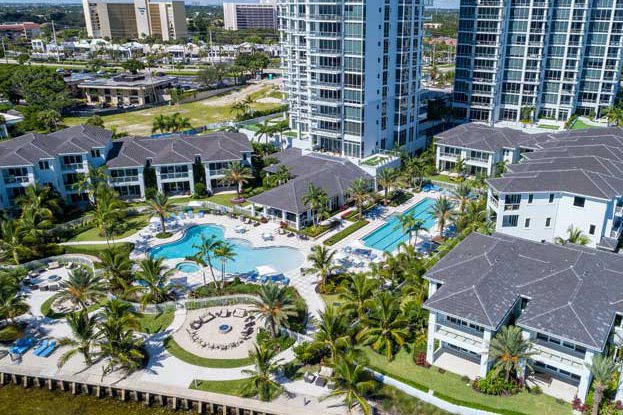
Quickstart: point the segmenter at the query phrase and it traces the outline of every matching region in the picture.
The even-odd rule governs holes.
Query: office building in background
[[[88,35],[93,38],[130,39],[143,38],[149,36],[164,40],[182,39],[188,36],[187,29],[184,2],[179,0],[83,0],[84,13]]]
[[[291,144],[296,147],[326,152],[352,158],[363,158],[380,150],[403,148],[408,152],[425,145],[426,140],[418,140],[418,131],[424,0],[387,0],[383,2],[339,0],[323,3],[300,4],[297,0],[279,0],[279,10],[284,90],[288,97],[290,126],[297,133]]]
[[[566,122],[573,114],[598,115],[606,108],[612,106],[618,92],[621,69],[621,45],[623,33],[623,11],[619,2],[598,0],[461,0],[460,11],[454,101],[459,116],[465,120],[493,123],[500,121],[517,121],[528,118],[545,118]]]
[[[263,1],[257,4],[237,3],[223,3],[224,15],[224,28],[228,30],[251,29],[277,29],[277,5],[272,1]]]
[[[39,24],[31,22],[25,22],[21,23],[4,23],[0,24],[0,37],[5,38],[11,40],[16,40],[20,39],[31,40],[39,36],[41,31],[41,27]]]

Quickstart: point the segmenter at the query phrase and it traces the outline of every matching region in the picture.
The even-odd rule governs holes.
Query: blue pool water
[[[402,243],[408,241],[408,235],[402,231],[398,217],[398,215],[391,215],[385,224],[376,229],[364,237],[363,241],[366,246],[386,252],[393,252]],[[430,211],[431,206],[435,203],[435,199],[426,198],[406,211],[405,213],[424,220],[424,226],[428,229],[432,229],[436,222]]]
[[[259,265],[268,265],[283,273],[300,267],[304,261],[304,255],[296,249],[287,247],[253,248],[247,240],[237,239],[230,239],[227,241],[233,244],[236,255],[233,261],[228,262],[225,269],[227,273],[240,273],[252,271]],[[201,244],[201,234],[208,238],[213,235],[224,241],[224,230],[218,225],[197,225],[188,229],[183,237],[179,240],[152,248],[149,253],[153,258],[183,259],[194,255],[199,251],[192,246]],[[220,261],[212,259],[215,268],[220,269]]]
[[[192,273],[196,272],[200,270],[200,268],[197,264],[190,262],[181,262],[176,265],[176,269],[182,272],[187,273]]]

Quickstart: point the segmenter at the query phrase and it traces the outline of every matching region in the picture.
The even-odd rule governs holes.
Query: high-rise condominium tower
[[[359,158],[365,157],[381,149],[396,149],[400,146],[409,151],[424,144],[418,142],[418,113],[424,0],[335,0],[331,1],[309,0],[278,0],[284,77],[284,91],[287,95],[291,128],[298,133],[293,142],[294,147],[326,151],[348,157]]]
[[[597,114],[612,105],[618,92],[621,69],[621,50],[623,31],[623,0],[461,0],[454,97],[455,107],[461,118],[492,123],[499,121],[518,121],[530,117],[549,118],[564,121],[575,113],[586,115]]]

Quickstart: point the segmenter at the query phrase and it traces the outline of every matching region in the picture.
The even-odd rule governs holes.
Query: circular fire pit
[[[228,324],[220,324],[218,328],[220,334],[225,334],[231,331],[232,330],[232,326]]]

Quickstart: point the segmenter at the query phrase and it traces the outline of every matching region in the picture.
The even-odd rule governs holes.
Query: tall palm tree
[[[61,208],[61,201],[59,195],[50,186],[37,183],[31,185],[26,187],[23,195],[16,199],[17,204],[23,209],[30,209],[46,217],[53,218],[55,214],[60,212]]]
[[[347,348],[352,343],[348,333],[350,326],[345,314],[331,306],[327,306],[319,315],[318,328],[314,335],[314,342],[321,344],[329,349],[331,362],[335,362],[339,351]]]
[[[113,291],[115,291],[127,289],[133,278],[132,271],[132,263],[127,255],[119,249],[114,248],[110,248],[103,251],[100,256],[100,264],[106,278],[107,278],[109,287]]]
[[[20,225],[16,220],[6,220],[0,226],[2,237],[0,240],[0,248],[3,257],[11,257],[15,265],[19,265],[21,258],[29,254],[30,250],[24,243],[24,242]]]
[[[67,361],[77,354],[82,354],[84,361],[87,366],[91,366],[93,354],[93,347],[96,340],[96,332],[97,318],[95,315],[89,316],[85,309],[75,313],[71,313],[66,316],[67,323],[72,333],[72,337],[64,337],[59,340],[60,347],[72,347],[68,350],[59,358],[57,365],[59,368],[63,367]]]
[[[168,197],[162,192],[158,192],[155,196],[153,200],[150,201],[150,211],[155,215],[159,216],[161,223],[162,233],[166,232],[166,219],[169,215],[170,205]]]
[[[253,362],[253,369],[243,369],[242,373],[249,376],[243,387],[243,392],[249,396],[256,396],[263,401],[271,401],[282,389],[281,385],[274,380],[274,375],[280,367],[281,359],[275,359],[277,354],[276,349],[268,347],[264,344],[254,345],[254,350],[250,352],[250,357]]]
[[[364,415],[371,415],[372,409],[364,396],[374,389],[376,385],[372,373],[367,370],[364,365],[349,358],[338,359],[335,365],[333,379],[336,385],[335,389],[328,394],[328,397],[342,397],[348,409],[351,414],[354,407],[358,406]]]
[[[316,274],[320,279],[319,286],[324,287],[328,279],[338,271],[340,267],[334,264],[333,258],[334,258],[336,252],[329,249],[323,245],[316,245],[312,247],[310,254],[306,257],[311,264],[310,267],[302,269],[302,275]]]
[[[102,336],[99,344],[101,357],[107,359],[107,363],[104,367],[102,377],[114,370],[124,371],[127,375],[141,368],[145,359],[145,353],[143,349],[143,341],[135,336],[133,329],[125,327],[112,319],[107,319],[99,324],[99,329],[98,336]]]
[[[277,168],[276,172],[267,177],[268,183],[272,186],[281,185],[287,182],[291,177],[290,169],[285,165],[281,165]]]
[[[611,381],[615,373],[616,373],[617,365],[613,358],[611,357],[600,355],[594,356],[591,364],[586,364],[586,366],[591,372],[593,376],[593,382],[594,394],[592,411],[592,415],[598,415],[600,406],[603,399],[604,393]]]
[[[168,130],[175,133],[188,129],[192,128],[189,118],[181,116],[181,113],[174,113],[169,117],[168,122]]]
[[[225,272],[226,264],[234,259],[237,255],[235,250],[234,245],[226,241],[222,241],[214,250],[214,256],[220,261],[221,265],[221,289],[225,288],[224,287],[225,277]]]
[[[522,331],[519,327],[513,326],[504,326],[495,336],[490,342],[489,359],[494,362],[494,372],[497,376],[503,370],[505,374],[505,381],[507,382],[511,379],[511,375],[521,378],[522,362],[527,361],[533,353],[530,351],[531,345],[531,341],[522,337]]]
[[[465,164],[465,160],[459,157],[456,161],[454,166],[453,167],[453,172],[458,173],[456,174],[462,175],[465,171],[466,166]]]
[[[579,245],[586,245],[590,242],[590,238],[586,235],[583,232],[579,227],[577,228],[572,225],[570,225],[567,230],[568,236],[567,240],[561,237],[555,237],[555,242],[562,245],[566,245],[568,243]]]
[[[266,144],[268,144],[270,135],[274,134],[275,130],[274,126],[268,124],[268,120],[265,120],[264,123],[259,124],[254,136],[258,139],[259,143],[264,136],[266,139]]]
[[[388,195],[391,188],[398,185],[396,182],[398,177],[397,170],[392,168],[386,168],[379,172],[376,178],[377,184],[383,188],[383,200],[385,206],[388,202]]]
[[[314,227],[316,227],[318,222],[318,217],[324,217],[327,211],[327,207],[329,200],[326,192],[321,187],[315,186],[311,181],[308,185],[308,189],[306,194],[302,198],[302,202],[311,210],[312,216],[312,222]]]
[[[15,318],[29,311],[30,307],[23,297],[20,294],[19,289],[8,289],[8,287],[4,287],[3,289],[0,289],[0,316],[5,322],[9,321],[13,323]]]
[[[616,126],[620,126],[623,125],[623,108],[620,106],[614,106],[606,108],[601,115],[607,118],[609,124],[612,124]]]
[[[123,301],[117,298],[112,298],[103,303],[98,315],[99,318],[118,325],[123,328],[140,329],[140,324],[136,312],[131,304],[125,301]]]
[[[358,217],[363,218],[364,205],[371,200],[372,194],[370,186],[368,181],[364,177],[359,177],[353,181],[347,192],[355,203],[357,207],[358,211]]]
[[[251,170],[247,167],[241,164],[239,161],[235,161],[225,170],[223,178],[220,179],[220,181],[228,185],[235,185],[236,187],[237,199],[239,199],[244,185],[248,183],[253,177]]]
[[[96,191],[97,199],[93,213],[93,219],[100,232],[106,239],[107,245],[108,245],[113,234],[115,226],[118,225],[119,221],[124,214],[122,209],[125,207],[124,203],[119,199],[117,194],[112,188],[105,184],[101,184]]]
[[[338,287],[338,291],[339,297],[342,302],[341,310],[353,312],[359,319],[363,318],[366,312],[371,306],[371,299],[373,295],[378,288],[378,280],[369,278],[365,273],[357,273],[355,274],[350,274],[349,278]]]
[[[469,183],[463,182],[458,185],[452,192],[452,197],[458,204],[460,213],[463,214],[467,205],[471,199],[470,198],[472,194],[472,187]]]
[[[252,313],[256,314],[263,320],[265,327],[273,338],[279,334],[282,327],[289,328],[288,318],[292,316],[296,316],[296,307],[294,298],[290,292],[286,287],[280,287],[271,282],[261,286],[258,293],[259,301],[255,302],[252,309]]]
[[[409,334],[408,327],[408,320],[401,311],[399,298],[387,292],[381,292],[374,296],[370,314],[362,321],[363,330],[357,334],[357,338],[370,346],[379,353],[384,353],[388,360],[392,360],[396,352],[406,343],[406,338]]]
[[[218,289],[219,285],[216,279],[212,262],[212,258],[215,254],[215,251],[220,247],[223,242],[214,235],[212,235],[208,238],[202,234],[201,237],[201,243],[198,245],[194,243],[193,248],[199,251],[193,256],[189,258],[204,267],[209,267],[215,287]],[[202,271],[204,285],[206,285],[205,271],[203,268]]]
[[[242,119],[249,112],[251,107],[249,103],[245,101],[239,101],[234,103],[231,107],[231,111],[235,114],[237,119]]]
[[[169,277],[176,271],[172,269],[167,270],[163,263],[163,258],[155,259],[149,256],[139,262],[139,270],[136,274],[136,279],[142,284],[146,291],[141,298],[141,304],[144,306],[149,303],[160,303],[169,300],[175,299],[174,286],[168,283]]]
[[[70,273],[68,279],[60,283],[61,290],[57,297],[62,301],[68,301],[82,309],[86,309],[90,304],[98,301],[106,295],[106,288],[102,278],[94,274],[91,271],[84,268],[77,268]]]
[[[38,245],[45,241],[46,231],[52,226],[51,214],[46,210],[37,210],[26,208],[22,212],[19,222],[19,227],[22,239],[26,243],[30,245]]]
[[[87,173],[80,175],[77,182],[75,183],[74,188],[80,193],[86,193],[89,197],[89,202],[93,205],[97,205],[98,192],[103,192],[107,190],[108,176],[105,165],[99,167],[95,167],[89,164]]]
[[[425,222],[422,218],[417,218],[411,214],[405,213],[398,216],[399,223],[397,224],[396,228],[401,228],[402,232],[408,234],[408,240],[410,246],[411,244],[412,237],[415,232],[415,244],[417,244],[417,240],[419,232],[429,230],[425,226]]]
[[[448,222],[452,222],[455,218],[455,214],[453,210],[454,206],[450,200],[444,196],[439,197],[433,205],[430,210],[432,215],[437,219],[439,232],[443,237],[443,232]]]
[[[152,125],[152,134],[157,132],[158,130],[162,133],[168,131],[169,123],[168,117],[167,116],[163,114],[159,114],[154,117]]]

